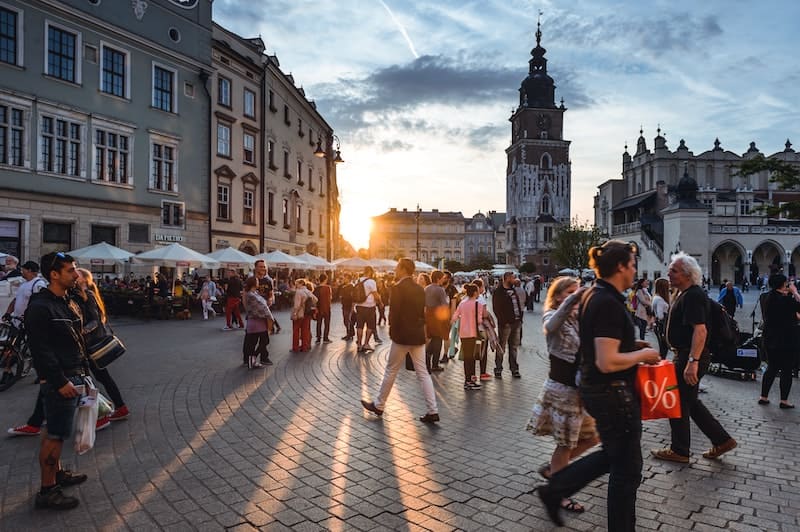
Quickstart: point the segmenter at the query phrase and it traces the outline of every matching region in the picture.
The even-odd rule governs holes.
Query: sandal
[[[543,463],[537,471],[540,476],[547,480],[550,480],[551,476],[550,469],[550,464],[548,463]]]
[[[586,510],[581,504],[570,498],[568,499],[563,499],[560,506],[563,510],[574,513],[582,513]]]

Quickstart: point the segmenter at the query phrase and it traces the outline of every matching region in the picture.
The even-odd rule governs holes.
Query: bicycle
[[[29,348],[23,322],[18,318],[12,318],[20,324],[16,326],[10,322],[0,322],[0,367],[3,372],[3,379],[0,383],[0,392],[7,390],[19,380],[28,375],[32,368],[32,355]]]

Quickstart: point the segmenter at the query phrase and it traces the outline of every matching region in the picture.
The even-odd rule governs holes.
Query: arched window
[[[548,170],[551,169],[552,165],[552,161],[551,157],[548,153],[544,153],[541,157],[540,162],[540,168],[544,170]]]
[[[551,213],[550,206],[550,201],[549,196],[545,196],[542,198],[541,207],[541,214],[549,214]]]

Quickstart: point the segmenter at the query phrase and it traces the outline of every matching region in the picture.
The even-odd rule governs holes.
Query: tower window
[[[548,153],[544,153],[541,158],[540,163],[540,168],[544,170],[548,170],[551,169],[552,165],[552,160],[549,154]]]

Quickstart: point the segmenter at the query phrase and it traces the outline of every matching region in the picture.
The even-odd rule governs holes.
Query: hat
[[[36,262],[32,261],[26,261],[20,268],[25,269],[35,273],[38,273],[40,270],[39,266]]]

